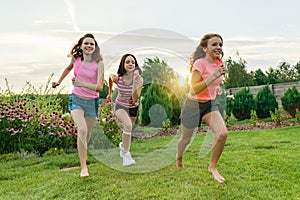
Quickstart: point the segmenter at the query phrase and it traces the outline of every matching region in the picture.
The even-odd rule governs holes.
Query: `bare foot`
[[[182,156],[178,157],[176,155],[176,167],[179,169],[183,169],[184,167],[182,160]]]
[[[82,169],[80,174],[80,178],[84,178],[89,177],[88,171],[87,168],[86,169]]]
[[[216,168],[210,168],[209,166],[208,170],[211,174],[212,173],[213,176],[215,180],[219,183],[220,183],[220,184],[225,182],[225,178],[221,176]]]

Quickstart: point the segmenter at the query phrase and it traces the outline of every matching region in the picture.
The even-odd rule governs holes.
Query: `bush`
[[[297,122],[299,123],[300,121],[300,109],[297,109],[296,112],[295,117]]]
[[[116,116],[114,115],[113,110],[113,103],[104,103],[99,106],[99,122],[100,126],[103,131],[104,134],[111,143],[117,146],[119,145],[119,144],[122,140],[122,135],[121,130],[117,122]],[[101,143],[97,144],[100,145],[100,144]],[[107,148],[109,147],[108,145]]]
[[[171,126],[171,121],[168,119],[166,119],[166,120],[162,122],[162,125],[165,131],[167,131]]]
[[[298,91],[295,86],[291,88],[290,88],[285,92],[284,96],[281,97],[283,109],[287,111],[292,117],[295,117],[296,111],[296,109],[300,110],[300,95]]]
[[[62,119],[61,115],[55,112],[49,114],[45,114],[39,110],[36,106],[32,104],[31,100],[25,99],[20,101],[16,100],[13,102],[0,103],[0,109],[1,113],[0,118],[0,144],[2,147],[0,150],[1,154],[5,153],[20,152],[20,150],[37,153],[41,155],[49,149],[52,148],[67,148],[74,147],[75,141],[75,130],[73,122],[66,119]]]
[[[258,118],[265,118],[270,117],[270,111],[274,112],[276,108],[277,110],[278,108],[278,102],[277,102],[275,97],[267,85],[258,92],[256,96],[256,111]]]
[[[249,89],[243,88],[243,89],[236,93],[234,97],[234,100],[232,108],[232,113],[235,117],[235,118],[239,120],[250,119],[251,115],[250,117],[251,110],[256,110],[256,106],[255,101],[252,94],[250,93]]]
[[[65,149],[74,148],[76,145],[76,132],[74,124],[72,120],[62,118],[62,113],[61,100],[55,95],[53,95],[53,91],[50,85],[50,77],[45,88],[40,87],[35,89],[28,81],[20,94],[16,94],[12,92],[6,79],[7,90],[1,91],[0,102],[0,154],[7,153],[20,152],[37,153],[41,155],[51,148],[61,148]]]
[[[273,121],[274,121],[276,126],[279,126],[281,124],[282,118],[280,110],[276,109],[275,110],[274,112],[270,111],[271,117]]]
[[[226,100],[226,106],[225,113],[227,116],[231,116],[232,114],[233,107],[234,103],[234,96],[232,95],[227,95]]]
[[[251,114],[250,112],[251,117],[250,120],[253,125],[256,126],[256,125],[258,121],[258,119],[257,114],[255,110],[251,110]]]
[[[142,105],[141,122],[143,126],[162,127],[162,122],[167,119],[170,119],[171,125],[176,125],[180,124],[180,114],[181,110],[179,101],[176,95],[166,87],[152,83],[147,89],[142,99]]]

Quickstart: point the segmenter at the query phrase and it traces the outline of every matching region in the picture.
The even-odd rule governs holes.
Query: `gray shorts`
[[[191,100],[188,97],[183,105],[183,107],[181,113],[181,122],[184,127],[189,128],[193,128],[200,127],[202,120],[203,116],[208,113],[214,111],[219,111],[219,108],[215,100],[211,100],[207,102],[203,103]]]
[[[92,98],[88,99],[82,98],[74,94],[71,94],[69,99],[69,103],[68,108],[69,106],[69,110],[71,113],[71,110],[79,109],[84,111],[84,115],[85,117],[96,118],[98,117],[99,99],[100,98]]]

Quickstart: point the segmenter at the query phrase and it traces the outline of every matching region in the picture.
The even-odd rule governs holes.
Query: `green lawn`
[[[118,149],[106,150],[95,149],[90,151],[88,162],[90,177],[85,179],[79,179],[80,168],[75,168],[68,170],[60,170],[65,167],[78,166],[79,160],[76,153],[38,158],[32,158],[24,160],[4,161],[0,162],[0,199],[125,199],[170,199],[174,200],[181,199],[231,199],[235,200],[252,199],[289,199],[300,200],[300,126],[270,130],[230,132],[228,138],[225,149],[220,160],[218,168],[220,172],[226,179],[225,184],[218,184],[207,171],[210,156],[210,152],[205,148],[205,143],[211,143],[211,138],[204,135],[195,135],[192,142],[184,156],[185,170],[176,170],[175,163],[176,145],[178,136],[140,140],[132,142],[132,153],[137,162],[135,166],[124,168],[118,154]]]

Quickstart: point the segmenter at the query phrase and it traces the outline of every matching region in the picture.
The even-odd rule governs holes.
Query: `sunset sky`
[[[236,51],[246,61],[248,71],[260,68],[264,71],[271,67],[276,67],[280,62],[285,61],[293,65],[300,61],[300,0],[283,0],[268,1],[248,0],[244,1],[232,0],[201,1],[197,0],[176,1],[172,0],[154,0],[150,1],[140,0],[53,0],[29,0],[25,1],[11,0],[3,2],[0,11],[1,15],[0,38],[0,89],[6,89],[4,78],[7,78],[14,91],[19,91],[28,80],[37,87],[45,84],[50,75],[54,73],[53,79],[57,79],[70,60],[66,56],[71,46],[84,34],[88,32],[95,34],[105,59],[106,75],[116,71],[116,66],[122,54],[129,52],[134,53],[138,58],[139,64],[143,65],[143,58],[157,56],[167,61],[174,70],[184,77],[188,71],[187,64],[189,57],[194,50],[199,40],[204,34],[213,32],[221,34],[224,40],[224,47],[225,59],[230,57],[237,60]],[[69,76],[63,83],[66,88],[65,92],[70,92],[71,81]]]

